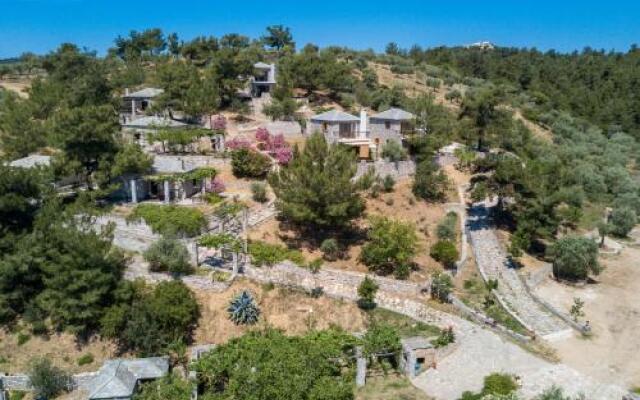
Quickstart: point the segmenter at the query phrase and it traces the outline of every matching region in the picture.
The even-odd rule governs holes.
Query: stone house
[[[382,146],[390,140],[393,140],[401,143],[405,135],[412,132],[413,128],[413,122],[415,118],[413,114],[398,108],[391,108],[387,110],[373,115],[369,118],[370,130],[370,136],[376,145]]]
[[[121,125],[124,138],[130,142],[137,143],[143,147],[145,147],[151,144],[148,139],[148,135],[156,133],[162,129],[183,129],[191,125],[170,118],[159,116],[142,116],[134,119],[125,119]]]
[[[254,64],[254,73],[250,80],[250,91],[251,97],[261,97],[263,93],[271,93],[276,83],[276,69],[275,64],[269,64],[262,62],[258,62]]]
[[[125,89],[125,93],[122,97],[121,114],[128,119],[134,119],[140,115],[144,115],[146,110],[153,105],[154,98],[163,93],[164,89],[148,87],[134,92],[129,92],[129,89]]]
[[[6,164],[11,167],[29,169],[41,167],[47,168],[51,165],[52,157],[51,155],[33,154],[26,157],[14,160]],[[54,182],[54,186],[56,189],[60,189],[72,187],[76,187],[83,184],[82,176],[76,175],[63,177]]]
[[[388,110],[369,117],[363,109],[359,117],[337,110],[333,110],[310,117],[310,133],[319,132],[323,133],[328,143],[340,143],[357,148],[358,158],[365,160],[377,159],[380,151],[385,143],[390,140],[401,142],[405,134],[411,132],[413,118],[413,114],[397,108],[392,108]]]

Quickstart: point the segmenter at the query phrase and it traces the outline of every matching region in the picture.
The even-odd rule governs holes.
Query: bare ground
[[[411,274],[410,281],[423,281],[431,272],[441,270],[441,266],[428,255],[430,246],[437,240],[435,232],[437,224],[443,219],[446,212],[445,204],[429,203],[416,199],[411,192],[411,179],[405,179],[396,183],[395,190],[390,193],[382,193],[376,198],[366,197],[366,215],[379,215],[415,224],[418,232],[420,250],[415,260],[420,268]],[[275,244],[293,244],[302,251],[308,261],[321,257],[323,253],[319,250],[316,238],[309,238],[313,240],[299,240],[299,233],[289,229],[276,220],[271,220],[254,228],[249,234],[249,239],[260,240]],[[364,240],[364,236],[360,238],[347,238],[349,243],[343,258],[325,263],[327,267],[338,269],[362,272],[368,272],[367,267],[358,260]],[[357,226],[363,229],[366,225],[366,218],[356,221]]]
[[[262,286],[245,280],[235,282],[226,292],[218,293],[199,291],[195,293],[201,306],[201,317],[194,338],[197,344],[223,343],[234,337],[238,337],[252,329],[269,326],[281,329],[287,334],[296,335],[303,334],[313,329],[325,329],[333,325],[339,326],[348,331],[355,332],[364,330],[366,315],[352,302],[334,300],[324,296],[317,298],[313,298],[304,293],[275,287]],[[228,318],[226,310],[230,300],[234,295],[243,290],[248,290],[255,296],[262,313],[261,320],[256,327],[238,326],[232,323]]]
[[[640,387],[640,358],[637,353],[640,346],[640,303],[637,298],[640,291],[640,248],[625,248],[620,255],[601,260],[607,269],[597,278],[597,283],[589,284],[583,287],[568,286],[549,280],[537,289],[538,294],[557,307],[568,312],[576,296],[585,302],[584,310],[586,314],[585,319],[590,321],[594,334],[592,338],[573,337],[565,340],[552,343],[562,361],[582,372],[598,379],[628,387]]]

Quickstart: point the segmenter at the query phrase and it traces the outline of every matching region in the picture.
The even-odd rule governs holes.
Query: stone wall
[[[361,161],[357,166],[356,179],[365,174],[371,168],[373,168],[377,176],[383,178],[388,175],[392,176],[394,179],[398,179],[408,177],[411,175],[415,174],[416,166],[415,162],[413,160],[409,160],[394,162],[383,160],[378,160],[374,162],[369,162]]]
[[[0,376],[1,388],[6,391],[29,391],[33,390],[28,376],[23,374],[19,374],[17,375],[4,375]],[[72,388],[88,388],[95,377],[97,376],[98,372],[81,373],[72,376]]]
[[[284,262],[270,267],[258,267],[247,265],[243,267],[244,274],[247,278],[264,283],[271,283],[283,286],[295,287],[308,291],[321,287],[325,295],[352,300],[358,300],[357,288],[366,275],[354,272],[333,270],[324,268],[314,274],[309,269],[301,268],[290,262]],[[428,291],[428,285],[420,285],[413,283],[400,281],[393,279],[371,276],[379,286],[379,292],[390,294],[406,296],[418,296]]]

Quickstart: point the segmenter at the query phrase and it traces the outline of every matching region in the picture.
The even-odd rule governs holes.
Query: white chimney
[[[366,112],[363,108],[360,113],[360,121],[359,138],[366,138],[367,136],[367,114]]]
[[[125,88],[125,96],[128,96],[129,94],[129,88],[127,88],[129,87]]]

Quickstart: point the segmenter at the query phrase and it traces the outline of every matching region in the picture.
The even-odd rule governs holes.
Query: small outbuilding
[[[421,371],[434,365],[436,361],[436,350],[433,344],[426,338],[417,336],[401,339],[402,353],[400,360],[400,366],[407,376],[412,377],[418,375]]]
[[[88,397],[89,400],[128,400],[132,398],[139,384],[146,381],[158,379],[164,377],[169,371],[169,361],[168,357],[153,357],[151,358],[145,358],[128,360],[122,359],[109,360],[105,362],[89,385],[90,393]]]
[[[385,144],[388,140],[393,140],[400,143],[405,135],[413,131],[413,123],[415,116],[411,113],[398,108],[391,108],[387,110],[371,116],[369,120],[370,124],[370,135],[376,144],[381,145]]]

